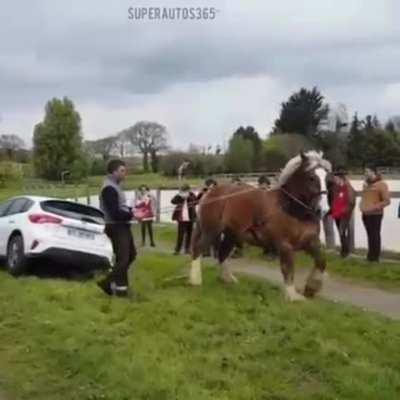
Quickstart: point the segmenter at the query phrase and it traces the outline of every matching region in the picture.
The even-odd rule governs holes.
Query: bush
[[[9,184],[18,184],[22,183],[23,177],[23,170],[21,164],[13,162],[8,162],[4,161],[0,163],[0,187],[4,187]]]
[[[166,176],[177,176],[179,166],[180,166],[183,160],[188,158],[188,154],[181,152],[172,152],[168,154],[163,156],[162,157],[160,161],[160,171]]]
[[[191,166],[189,172],[196,176],[202,176],[202,177],[211,175],[223,172],[224,166],[223,160],[223,156],[208,154],[194,154],[188,157],[191,162]]]
[[[240,137],[233,137],[230,141],[228,151],[225,156],[225,165],[228,172],[235,173],[246,173],[252,171],[254,156],[254,148],[253,143],[249,140],[243,139]]]
[[[30,179],[35,177],[35,173],[33,164],[31,163],[27,163],[29,164],[18,164],[20,165],[22,170],[23,178],[27,178]]]
[[[199,176],[206,176],[218,173],[222,173],[224,170],[223,156],[219,155],[195,153],[176,152],[172,152],[163,156],[160,161],[160,171],[166,176],[177,176],[179,166],[180,166],[185,159],[189,160],[191,164],[186,173],[190,175]]]
[[[268,149],[264,149],[263,154],[263,166],[265,170],[270,171],[278,171],[282,168],[284,167],[288,160],[287,156],[284,153],[282,149],[276,147],[276,148],[273,147]]]
[[[89,159],[85,155],[81,155],[79,158],[74,161],[71,167],[69,176],[72,180],[77,181],[79,181],[88,176],[89,171],[90,167],[90,163]]]
[[[106,173],[107,163],[101,158],[95,158],[91,160],[90,171],[90,175],[93,176],[105,175]]]

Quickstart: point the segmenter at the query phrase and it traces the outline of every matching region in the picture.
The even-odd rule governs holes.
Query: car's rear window
[[[104,224],[104,218],[103,214],[100,210],[80,204],[67,201],[55,200],[47,200],[40,203],[42,210],[61,216],[73,219],[99,224]]]

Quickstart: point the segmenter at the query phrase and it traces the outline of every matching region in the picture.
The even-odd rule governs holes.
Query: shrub
[[[0,163],[0,187],[4,187],[8,184],[17,184],[22,183],[23,177],[23,170],[21,164],[16,163],[14,162],[4,161]]]
[[[228,151],[225,156],[225,166],[228,172],[237,173],[244,173],[251,172],[252,170],[254,155],[254,150],[253,143],[249,140],[244,139],[240,137],[233,137],[230,141]]]

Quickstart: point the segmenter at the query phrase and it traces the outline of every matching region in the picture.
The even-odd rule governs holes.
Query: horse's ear
[[[300,152],[301,159],[303,163],[307,162],[308,159],[306,154],[305,154],[303,150]]]

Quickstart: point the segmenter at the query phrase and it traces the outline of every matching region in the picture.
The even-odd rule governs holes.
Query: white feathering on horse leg
[[[305,300],[305,297],[296,291],[295,286],[293,285],[286,285],[285,287],[285,291],[287,299],[290,301],[301,301]]]
[[[191,261],[191,267],[190,271],[189,280],[190,285],[195,286],[200,286],[202,283],[201,259],[201,258],[202,257],[199,257]]]

